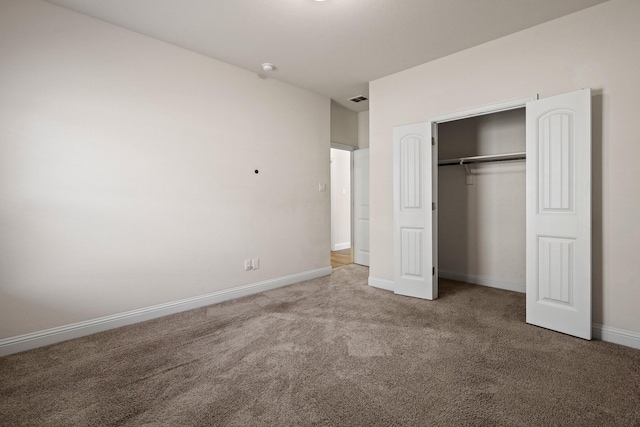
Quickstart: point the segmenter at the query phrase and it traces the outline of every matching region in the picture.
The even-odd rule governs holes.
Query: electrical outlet
[[[245,259],[244,262],[244,270],[247,271],[252,270],[252,260],[250,259]]]
[[[252,269],[256,270],[260,268],[260,260],[259,258],[255,258],[254,260],[253,258],[251,263]]]

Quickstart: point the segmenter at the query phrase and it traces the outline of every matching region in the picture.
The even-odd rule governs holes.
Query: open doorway
[[[438,151],[437,188],[438,224],[437,236],[438,242],[437,269],[439,278],[505,289],[524,293],[526,270],[526,172],[525,168],[526,134],[525,107],[448,121],[437,125]]]
[[[331,189],[331,259],[332,269],[353,263],[352,238],[352,197],[351,193],[352,183],[352,152],[345,150],[330,148],[330,155],[331,165],[330,169]]]

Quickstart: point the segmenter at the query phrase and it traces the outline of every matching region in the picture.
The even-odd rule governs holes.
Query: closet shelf
[[[438,161],[438,166],[442,166],[465,165],[483,163],[496,162],[509,161],[522,160],[526,159],[526,152],[520,152],[516,153],[502,154],[481,156],[465,157],[451,159],[447,159]]]

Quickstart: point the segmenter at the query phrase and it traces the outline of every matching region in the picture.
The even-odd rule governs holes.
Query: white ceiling
[[[451,54],[600,3],[606,0],[328,0],[320,2],[309,0],[46,0],[56,4],[257,73],[262,72],[260,64],[271,61],[277,68],[270,77],[326,95],[354,111],[368,111],[368,101],[355,104],[346,100],[357,95],[368,95],[368,82],[387,75]]]

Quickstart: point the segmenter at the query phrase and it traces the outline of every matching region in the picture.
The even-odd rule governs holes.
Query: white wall
[[[473,280],[478,278],[525,288],[526,236],[526,196],[525,161],[470,165],[474,183],[467,186],[465,168],[461,166],[442,166],[438,168],[438,200],[439,226],[438,235],[439,247],[438,254],[439,272]],[[439,160],[469,156],[521,152],[526,151],[525,109],[520,109],[449,122],[438,125]]]
[[[318,192],[318,183],[329,184],[330,99],[278,82],[40,1],[0,0],[0,339],[314,269],[330,266],[330,192]],[[261,257],[261,270],[243,272],[244,258]]]
[[[640,38],[640,2],[633,0],[613,0],[594,7],[411,69],[374,81],[370,83],[371,107],[371,276],[385,280],[393,279],[392,130],[393,126],[424,121],[433,116],[539,93],[542,98],[588,87],[593,88],[593,322],[607,326],[640,333],[640,317],[638,313],[640,265],[638,261],[640,229],[637,225],[637,208],[640,204],[640,169],[637,164],[640,154],[640,104],[640,50],[637,45]]]
[[[330,151],[331,161],[331,238],[332,250],[339,250],[346,249],[351,247],[351,152],[332,148]]]
[[[370,136],[369,127],[370,123],[369,118],[369,111],[367,111],[358,113],[358,146],[360,149],[369,148],[369,142]]]
[[[346,108],[334,101],[331,101],[331,142],[357,147],[358,147],[358,113]]]

